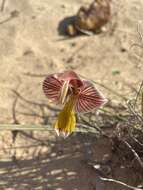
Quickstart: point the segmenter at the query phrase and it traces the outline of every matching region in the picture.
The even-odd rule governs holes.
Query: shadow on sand
[[[23,159],[18,159],[14,161],[8,160],[0,161],[0,166],[1,170],[0,175],[0,189],[3,190],[10,189],[17,190],[15,189],[22,190],[58,190],[62,189],[71,190],[81,190],[79,189],[88,190],[93,189],[94,185],[95,177],[94,171],[87,167],[86,161],[91,158],[90,152],[88,155],[87,152],[90,151],[91,142],[86,142],[86,136],[78,135],[74,135],[65,140],[56,140],[53,142],[49,140],[51,145],[47,145],[50,150],[43,154],[40,153],[40,149],[37,156],[33,155],[29,156],[33,158]],[[33,141],[33,144],[29,147],[30,146],[18,147],[19,148],[14,147],[18,153],[18,148],[22,153],[22,150],[29,150],[35,146],[35,151],[38,146],[37,141]],[[41,150],[46,146],[45,144],[41,146]],[[92,137],[91,141],[94,139]],[[48,141],[44,141],[45,143]]]

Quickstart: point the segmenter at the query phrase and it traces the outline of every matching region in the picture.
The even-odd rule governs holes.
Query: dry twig
[[[132,135],[131,136],[131,137],[135,142],[141,146],[143,146],[143,143],[142,143]]]
[[[142,116],[137,112],[135,110],[133,105],[132,105],[131,101],[128,101],[127,103],[129,110],[133,115],[140,123],[141,125],[143,121],[143,120]]]
[[[130,186],[132,185],[127,185],[127,184],[117,180],[110,178],[108,178],[100,177],[100,179],[106,182],[112,182],[123,186],[133,190],[143,190],[141,189],[136,187]]]
[[[143,170],[143,163],[141,159],[137,153],[127,141],[123,140],[122,141],[131,151],[134,155],[136,159],[140,165]]]
[[[142,89],[143,85],[143,80],[140,86],[135,99],[134,108],[136,107],[137,101]]]

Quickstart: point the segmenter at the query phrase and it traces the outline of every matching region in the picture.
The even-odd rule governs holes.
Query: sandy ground
[[[135,92],[133,89],[139,87],[143,74],[142,60],[140,60],[143,50],[138,47],[130,47],[135,43],[141,43],[137,29],[138,22],[143,20],[142,12],[143,8],[143,0],[126,0],[112,1],[112,18],[107,27],[107,31],[98,35],[88,36],[82,36],[74,38],[67,38],[59,34],[58,27],[60,22],[66,17],[74,15],[81,5],[92,2],[88,0],[60,0],[51,0],[5,0],[5,4],[0,13],[0,90],[0,123],[12,123],[16,122],[23,123],[48,123],[53,123],[54,112],[53,107],[46,107],[47,100],[41,89],[42,82],[46,74],[62,71],[66,69],[72,69],[78,73],[98,82],[112,89],[119,94],[121,94],[128,98],[133,96]],[[47,132],[35,132],[31,135],[37,139],[33,140],[23,134],[19,134],[14,144],[12,141],[12,136],[10,132],[1,132],[1,142],[0,165],[1,169],[0,174],[0,189],[9,190],[29,190],[77,190],[81,189],[86,190],[95,189],[95,179],[91,169],[84,165],[86,155],[89,150],[95,147],[95,151],[97,146],[96,139],[93,142],[93,137],[87,138],[83,135],[77,135],[65,140],[56,138],[54,133],[50,134]],[[105,95],[115,103],[122,98],[103,88]],[[100,159],[96,157],[100,153],[99,148],[97,153],[92,155],[92,159],[102,160],[102,157],[110,151],[108,144],[106,151],[101,152]],[[12,90],[16,90],[21,96],[18,100]],[[137,185],[137,181],[126,180],[133,185]],[[100,150],[105,146],[101,139]],[[47,143],[41,145],[41,140]],[[18,161],[14,162],[15,156]],[[143,32],[142,27],[139,28]]]

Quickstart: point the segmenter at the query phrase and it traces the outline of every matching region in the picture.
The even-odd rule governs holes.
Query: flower
[[[58,118],[55,125],[55,129],[58,135],[62,134],[65,137],[75,130],[76,123],[75,112],[81,113],[90,111],[98,108],[105,104],[107,101],[103,95],[96,89],[90,81],[82,79],[73,71],[64,71],[66,72],[55,74],[54,74],[47,76],[43,83],[43,90],[45,95],[51,100],[56,103],[60,103],[64,105],[63,109],[62,110],[59,114]]]

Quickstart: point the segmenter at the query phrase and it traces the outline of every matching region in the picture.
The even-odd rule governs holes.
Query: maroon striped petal
[[[74,71],[66,71],[64,72],[59,74],[58,78],[60,79],[58,80],[69,81],[69,85],[70,84],[74,87],[79,87],[83,85],[82,82],[82,81]]]
[[[59,80],[58,80],[56,75],[51,75],[47,76],[43,83],[43,90],[45,95],[51,100],[57,102],[59,100],[61,88],[62,88],[63,82]]]
[[[92,109],[96,109],[98,108],[107,102],[107,101],[101,93],[89,82],[84,80],[83,83],[83,85],[80,89],[80,91],[76,102],[75,109],[76,112],[88,112],[92,110]]]

